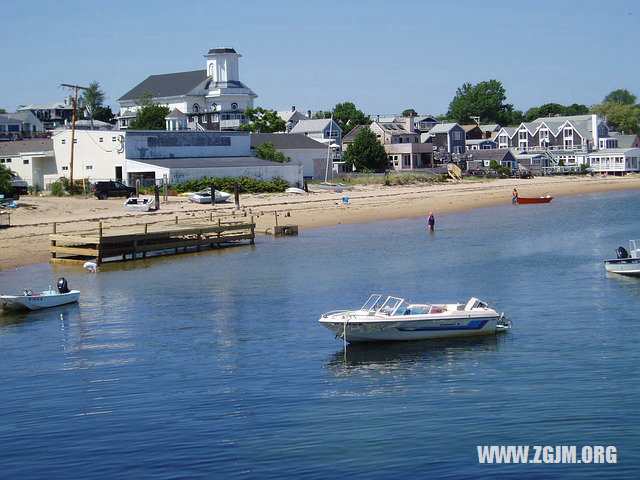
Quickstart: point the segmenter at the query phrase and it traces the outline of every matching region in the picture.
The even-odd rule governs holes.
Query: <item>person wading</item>
[[[435,220],[433,212],[430,212],[430,214],[428,218],[429,231],[433,232],[435,229]]]

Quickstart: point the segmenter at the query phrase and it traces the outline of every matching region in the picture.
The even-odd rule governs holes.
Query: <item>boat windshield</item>
[[[381,307],[382,303],[381,300],[380,302],[382,296],[379,294],[372,294],[369,298],[361,308],[361,310],[369,311],[373,311],[377,310]]]
[[[402,304],[404,301],[404,299],[396,297],[388,296],[383,305],[377,310],[377,314],[378,313],[389,315],[393,315],[396,311]]]
[[[630,240],[629,244],[630,246],[630,250],[629,252],[632,258],[638,258],[638,251],[640,248],[640,240]]]

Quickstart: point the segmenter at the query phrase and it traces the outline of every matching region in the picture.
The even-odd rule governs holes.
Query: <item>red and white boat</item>
[[[554,197],[548,195],[544,197],[517,197],[517,203],[520,204],[531,204],[550,203],[553,199]]]

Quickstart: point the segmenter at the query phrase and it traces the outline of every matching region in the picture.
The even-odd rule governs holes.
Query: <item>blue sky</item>
[[[337,102],[352,101],[367,114],[393,114],[411,106],[422,114],[444,114],[458,87],[465,82],[475,83],[493,78],[500,80],[507,90],[507,101],[522,110],[548,102],[594,104],[613,89],[626,88],[639,96],[640,1],[607,2],[586,0],[526,1],[352,1],[146,1],[54,1],[12,2],[3,8],[0,89],[0,107],[12,112],[19,104],[55,102],[66,96],[59,83],[87,84],[96,79],[107,94],[106,103],[116,107],[118,98],[150,75],[204,69],[206,50],[218,46],[231,46],[244,56],[240,60],[240,79],[257,93],[256,105],[274,109],[331,109]]]

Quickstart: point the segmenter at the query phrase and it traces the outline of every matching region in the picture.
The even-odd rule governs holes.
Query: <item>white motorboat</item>
[[[56,290],[49,287],[49,290],[38,293],[35,293],[29,290],[25,290],[22,295],[4,295],[0,296],[0,304],[3,309],[8,310],[38,310],[44,308],[53,307],[75,302],[77,301],[80,294],[79,290],[69,290],[66,279],[62,277],[58,281]]]
[[[124,203],[124,208],[126,211],[147,212],[155,209],[155,199],[152,197],[138,197],[140,198],[133,197],[129,197]]]
[[[303,195],[307,195],[308,193],[303,189],[296,187],[290,187],[285,190],[285,193],[290,193]]]
[[[617,259],[604,260],[606,272],[608,272],[631,276],[640,276],[640,240],[629,240],[629,252],[622,245],[616,249]]]
[[[423,340],[437,338],[493,334],[511,329],[511,323],[503,314],[489,308],[487,304],[475,298],[471,298],[466,304],[459,303],[449,304],[419,304],[406,302],[401,298],[389,296],[384,300],[381,294],[372,294],[361,308],[357,310],[334,311],[323,314],[319,321],[337,336],[348,342],[392,341]]]
[[[211,188],[207,188],[197,192],[196,192],[188,196],[189,200],[195,203],[204,204],[211,203]],[[215,202],[219,203],[227,201],[231,196],[231,194],[221,191],[215,190]]]

